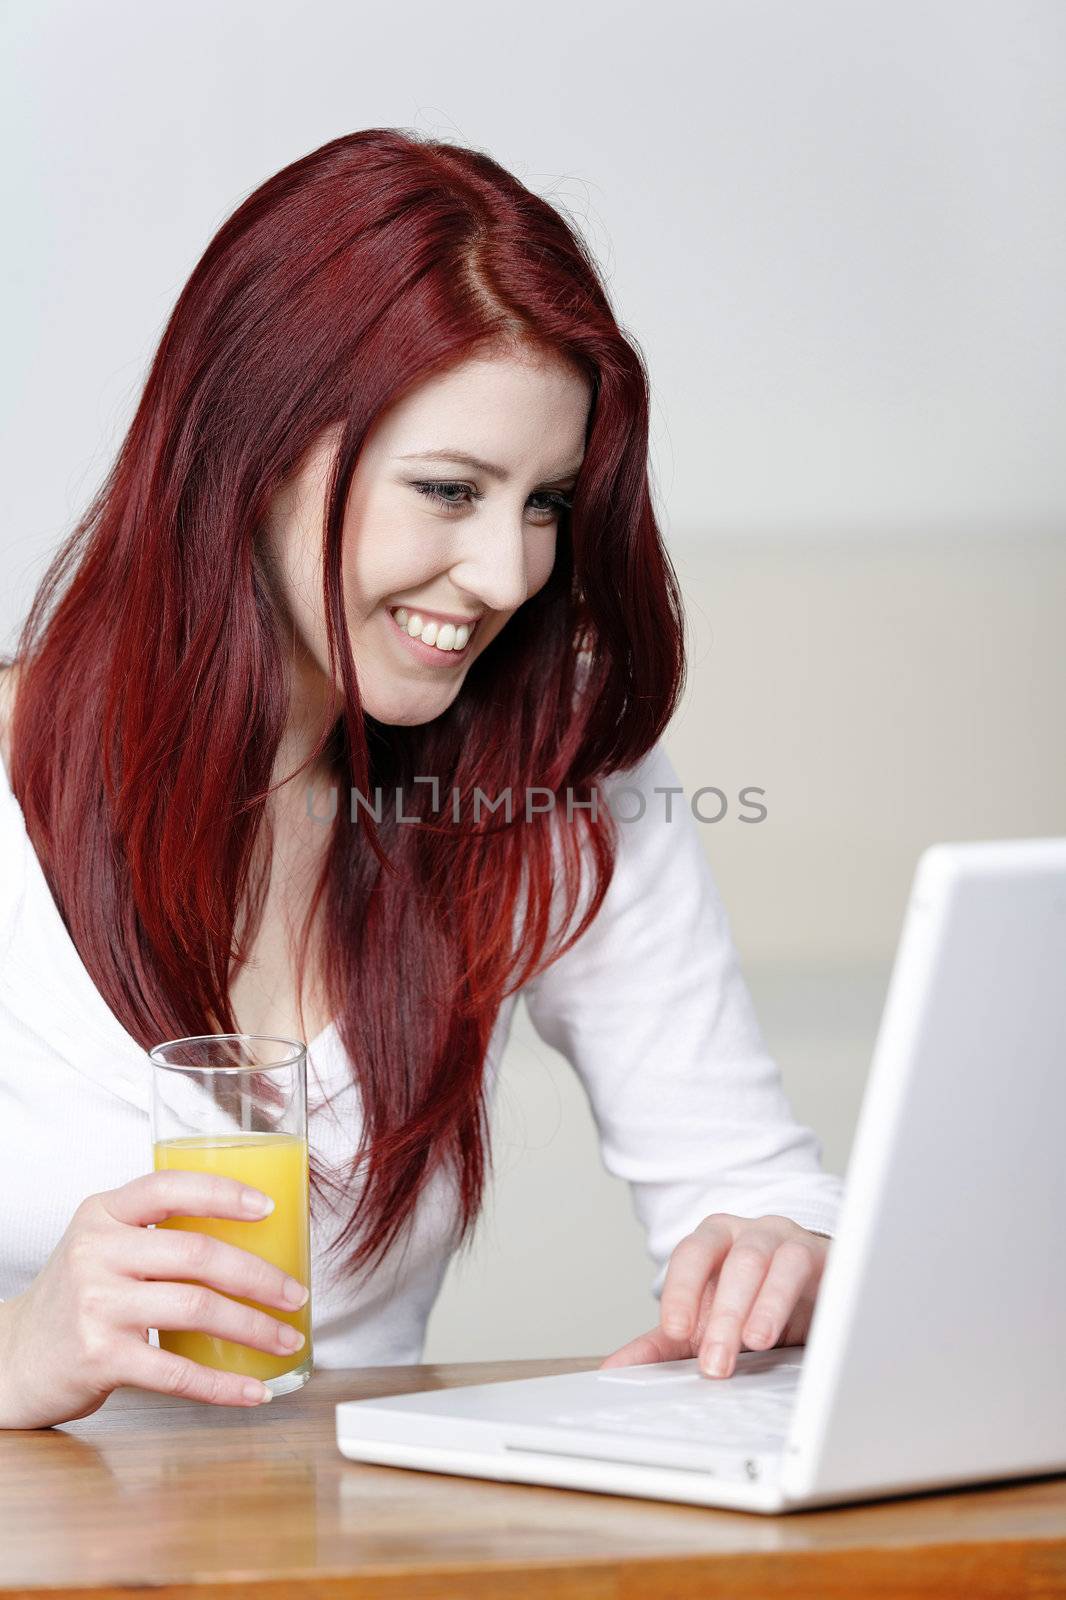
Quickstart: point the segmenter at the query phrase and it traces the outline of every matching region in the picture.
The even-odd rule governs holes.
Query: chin
[[[419,726],[431,722],[444,713],[454,701],[459,685],[454,685],[451,693],[446,695],[439,691],[435,694],[398,694],[394,696],[364,696],[363,702],[364,710],[379,723],[389,726]]]

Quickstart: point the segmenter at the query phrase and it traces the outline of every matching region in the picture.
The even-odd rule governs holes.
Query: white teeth
[[[462,624],[457,627],[451,623],[438,624],[434,619],[426,620],[417,612],[411,613],[403,606],[391,612],[397,623],[411,637],[419,637],[423,643],[445,651],[462,649],[468,641],[473,630],[471,626]]]

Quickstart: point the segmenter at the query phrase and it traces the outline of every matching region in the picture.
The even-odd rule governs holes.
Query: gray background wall
[[[763,786],[769,816],[755,828],[726,819],[701,831],[764,1028],[798,1116],[817,1128],[829,1168],[843,1173],[908,885],[918,851],[934,839],[1062,832],[1066,776],[1061,729],[1066,679],[1066,468],[1063,461],[1066,245],[1066,15],[1057,1],[710,0],[698,7],[541,3],[533,13],[459,0],[446,9],[415,0],[394,14],[332,0],[8,2],[0,14],[0,128],[5,144],[4,348],[0,632],[6,644],[51,551],[102,476],[130,417],[149,359],[179,289],[220,220],[269,173],[338,133],[373,125],[406,126],[484,148],[572,214],[604,265],[618,316],[646,355],[653,387],[652,473],[664,530],[686,594],[691,656],[688,692],[666,740],[686,788]],[[454,1262],[429,1326],[427,1360],[606,1352],[654,1321],[650,1266],[624,1189],[602,1172],[587,1104],[568,1064],[539,1041],[519,1007],[496,1115],[497,1184],[471,1254]]]

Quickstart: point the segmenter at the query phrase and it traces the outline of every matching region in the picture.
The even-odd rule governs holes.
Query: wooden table
[[[143,1584],[156,1600],[270,1600],[384,1596],[414,1600],[551,1597],[555,1600],[687,1600],[694,1598],[829,1600],[833,1597],[1066,1597],[1066,1477],[769,1517],[588,1492],[474,1479],[349,1462],[335,1448],[335,1404],[343,1399],[594,1368],[602,1357],[564,1360],[318,1371],[303,1390],[256,1410],[212,1407],[133,1389],[118,1390],[95,1416],[51,1429],[0,1433],[0,1596],[120,1596]]]

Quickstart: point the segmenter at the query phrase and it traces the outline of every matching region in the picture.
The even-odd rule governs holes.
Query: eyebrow
[[[461,464],[482,472],[487,476],[502,482],[507,481],[509,474],[505,469],[464,452],[447,448],[418,452],[398,457],[402,460],[440,460]],[[582,462],[572,467],[565,468],[556,474],[548,477],[545,481],[554,482],[577,476]]]

